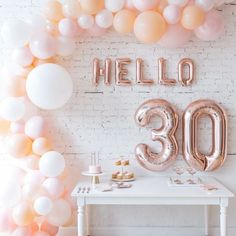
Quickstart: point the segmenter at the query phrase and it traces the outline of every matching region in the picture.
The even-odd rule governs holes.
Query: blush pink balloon
[[[68,18],[65,18],[61,20],[58,25],[58,28],[61,35],[66,37],[70,37],[72,38],[77,36],[79,32],[79,27],[77,23],[73,20]]]
[[[39,170],[31,170],[33,171],[29,171],[25,177],[24,181],[26,185],[27,184],[37,186],[39,186],[45,179],[45,178],[41,173]]]
[[[169,26],[166,33],[165,34],[161,39],[159,42],[160,45],[167,48],[173,48],[180,47],[186,44],[191,38],[193,34],[192,31],[188,30],[184,28],[179,24],[175,24],[177,25],[169,25]]]
[[[159,0],[133,0],[133,4],[137,10],[138,9],[140,11],[145,11],[154,9],[158,4]]]
[[[27,121],[25,125],[25,134],[31,138],[31,139],[35,139],[41,137],[43,137],[45,133],[46,129],[46,124],[44,119],[40,116],[34,116]]]
[[[41,225],[41,230],[46,232],[50,234],[50,236],[54,236],[58,233],[59,229],[59,227],[55,226],[54,226],[50,224],[46,221],[44,221]]]
[[[49,178],[44,181],[42,187],[43,185],[43,188],[51,198],[56,199],[62,196],[62,195],[64,191],[64,186],[62,181],[56,178]]]
[[[163,14],[163,16],[167,22],[167,23],[172,24],[177,24],[179,21],[181,16],[181,12],[179,7],[176,5],[169,5],[164,9]]]
[[[126,0],[125,7],[126,9],[135,10],[136,9],[133,3],[133,0]]]
[[[24,128],[25,124],[24,121],[19,121],[15,122],[12,122],[10,126],[10,131],[15,134],[18,133],[24,133]]]
[[[24,47],[22,48],[18,48],[13,51],[13,55],[12,55],[14,62],[15,62],[19,65],[25,67],[30,66],[33,62],[34,58],[29,48],[28,47]]]
[[[0,232],[5,232],[14,230],[15,226],[15,224],[14,224],[11,214],[13,213],[10,210],[6,209],[0,209]]]
[[[55,56],[56,53],[57,43],[55,38],[49,34],[45,32],[38,32],[38,33],[34,35],[30,41],[30,49],[32,54],[36,57],[40,59],[48,59],[54,56]]]
[[[15,229],[11,235],[12,236],[31,236],[32,234],[32,232],[30,228],[28,227],[19,227]]]
[[[223,16],[217,11],[215,10],[211,10],[206,16],[205,23],[194,31],[196,36],[200,39],[206,41],[210,40],[214,40],[221,36],[223,34],[225,27]]]
[[[89,34],[90,35],[96,37],[98,37],[104,35],[106,33],[107,29],[99,27],[99,26],[96,25],[98,24],[94,24],[92,27],[87,30],[87,31]]]
[[[34,236],[50,236],[47,232],[41,231],[37,231],[39,232],[35,232]]]

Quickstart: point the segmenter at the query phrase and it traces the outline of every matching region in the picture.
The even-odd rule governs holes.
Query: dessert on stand
[[[135,176],[133,172],[129,171],[128,168],[130,165],[130,164],[129,160],[119,159],[121,160],[117,160],[114,164],[119,170],[116,171],[112,173],[112,181],[119,182],[126,182],[133,181],[135,180]]]

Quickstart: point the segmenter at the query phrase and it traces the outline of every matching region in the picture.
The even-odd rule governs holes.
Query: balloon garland
[[[65,167],[65,160],[63,155],[53,149],[49,140],[46,136],[46,122],[40,115],[27,118],[29,100],[38,108],[49,110],[61,108],[69,99],[72,93],[72,80],[68,72],[62,67],[56,64],[53,59],[56,55],[61,56],[69,56],[75,51],[75,38],[84,32],[94,36],[100,36],[113,26],[114,30],[121,34],[125,34],[133,32],[138,40],[144,43],[158,43],[165,47],[177,47],[182,46],[189,41],[194,34],[201,40],[214,40],[222,34],[224,30],[223,16],[215,9],[220,5],[231,2],[222,0],[107,0],[48,0],[43,7],[43,16],[35,16],[26,21],[20,20],[11,20],[4,23],[1,32],[3,40],[14,47],[11,58],[11,64],[4,66],[2,71],[0,113],[0,135],[5,137],[4,144],[7,154],[20,162],[20,167],[9,168],[0,189],[0,232],[8,232],[14,236],[29,236],[33,235],[42,236],[55,236],[60,226],[68,225],[72,216],[72,206],[68,200],[66,188],[63,179]]]

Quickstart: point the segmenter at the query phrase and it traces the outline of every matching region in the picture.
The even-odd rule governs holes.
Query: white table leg
[[[78,205],[78,216],[77,214],[78,220],[78,236],[85,236],[85,206],[83,205]]]
[[[227,214],[226,216],[227,207],[225,206],[221,206],[220,211],[220,222],[221,236],[226,236],[227,234],[226,218]]]
[[[204,206],[204,211],[205,225],[205,234],[206,236],[209,235],[209,206],[207,205]]]
[[[90,236],[90,205],[86,205],[86,228],[87,236]]]

